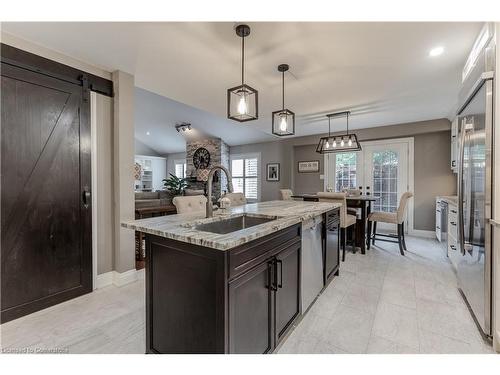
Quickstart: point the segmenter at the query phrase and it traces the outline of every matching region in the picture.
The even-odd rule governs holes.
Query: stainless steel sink
[[[198,224],[193,227],[196,229],[202,231],[220,234],[225,234],[238,231],[247,228],[255,226],[269,222],[278,219],[275,216],[271,217],[264,217],[260,216],[243,214],[239,216],[220,220],[208,223]]]

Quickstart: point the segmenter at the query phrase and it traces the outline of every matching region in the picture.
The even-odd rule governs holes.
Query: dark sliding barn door
[[[1,77],[1,320],[4,322],[92,291],[90,176],[90,132],[89,113],[90,109],[89,92],[79,85],[2,62]]]

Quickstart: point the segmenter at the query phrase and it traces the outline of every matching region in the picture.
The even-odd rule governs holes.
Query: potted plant
[[[167,179],[163,179],[164,186],[167,190],[171,194],[174,196],[182,195],[188,184],[185,178],[179,178],[171,173],[170,172],[170,177]]]

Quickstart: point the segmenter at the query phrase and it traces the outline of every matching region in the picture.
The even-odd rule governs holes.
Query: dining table
[[[366,254],[367,242],[369,238],[367,231],[368,216],[371,212],[371,203],[378,200],[379,196],[367,195],[346,195],[347,206],[351,208],[356,208],[361,211],[356,223],[356,247],[360,248],[362,254]],[[319,202],[319,198],[317,194],[311,193],[313,194],[297,194],[290,196],[295,199],[301,199],[305,201]]]

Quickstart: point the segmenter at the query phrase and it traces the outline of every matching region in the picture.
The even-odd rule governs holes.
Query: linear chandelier
[[[336,153],[357,151],[361,151],[361,146],[355,133],[349,134],[349,119],[350,111],[343,111],[341,112],[333,113],[327,115],[329,128],[328,129],[328,136],[320,138],[316,151],[321,154],[330,153]],[[346,133],[342,135],[331,135],[331,118],[346,117]]]

